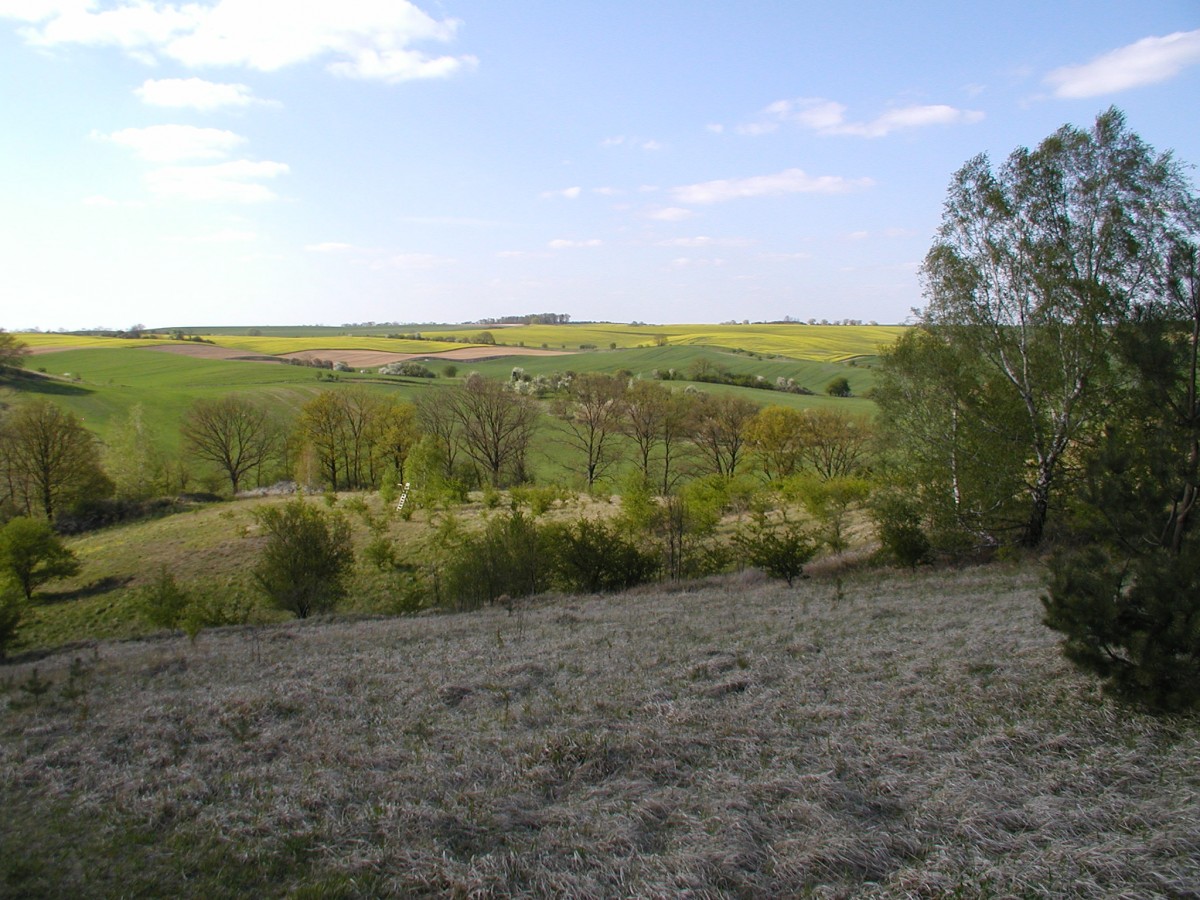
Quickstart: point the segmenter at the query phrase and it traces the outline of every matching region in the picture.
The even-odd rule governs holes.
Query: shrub
[[[780,522],[770,522],[764,513],[758,513],[750,525],[734,535],[734,544],[749,565],[761,569],[773,578],[783,578],[790,587],[796,578],[803,576],[803,566],[815,555],[816,545],[806,532],[796,523]]]
[[[0,661],[6,657],[7,649],[15,641],[20,625],[24,610],[24,602],[17,592],[11,589],[0,591]]]
[[[140,600],[141,615],[154,628],[173,630],[181,626],[186,611],[191,599],[187,592],[179,586],[171,572],[164,564],[155,580],[143,590]]]
[[[539,593],[547,588],[551,565],[544,536],[534,520],[515,510],[509,515],[495,518],[488,522],[481,534],[451,536],[452,544],[444,570],[444,583],[447,594],[459,609],[475,608],[485,602],[489,603],[506,594],[514,598]]]
[[[348,523],[339,516],[328,516],[299,498],[280,506],[265,507],[255,514],[268,534],[266,546],[254,571],[255,582],[274,606],[303,618],[333,609],[346,592],[345,578],[354,560]]]
[[[658,568],[658,561],[654,554],[646,552],[624,537],[617,528],[594,520],[580,519],[570,524],[555,526],[549,532],[548,541],[553,558],[554,572],[559,583],[567,590],[593,593],[624,590],[654,578]]]
[[[912,568],[930,561],[932,554],[932,545],[922,526],[917,508],[909,501],[896,495],[884,495],[876,500],[871,510],[883,552],[893,558],[898,564]]]

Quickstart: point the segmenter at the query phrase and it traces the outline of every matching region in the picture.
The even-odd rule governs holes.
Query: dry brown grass
[[[1200,736],[1194,720],[1157,720],[1101,703],[1092,684],[1069,671],[1039,619],[1037,572],[1031,568],[996,567],[916,575],[865,573],[809,580],[794,589],[744,576],[679,592],[538,601],[515,609],[392,620],[305,624],[205,633],[195,646],[176,639],[103,645],[85,659],[84,690],[64,699],[70,655],[41,660],[38,676],[55,684],[33,707],[28,695],[29,666],[9,668],[0,702],[1,841],[0,892],[49,895],[262,894],[446,896],[1195,897],[1200,889]]]

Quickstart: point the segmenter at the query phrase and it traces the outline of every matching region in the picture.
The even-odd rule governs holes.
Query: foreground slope
[[[1200,740],[1194,720],[1158,721],[1109,706],[1063,663],[1039,617],[1037,570],[996,567],[943,573],[813,578],[794,590],[746,577],[675,592],[542,601],[526,609],[379,621],[295,625],[204,634],[196,646],[175,639],[100,645],[92,651],[41,660],[37,678],[54,686],[32,699],[30,664],[10,668],[0,703],[0,890],[25,896],[157,893],[207,897],[258,894],[450,896],[1189,896],[1200,883],[1200,793],[1195,782]]]

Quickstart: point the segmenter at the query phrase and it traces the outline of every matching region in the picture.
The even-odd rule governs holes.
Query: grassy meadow
[[[1194,721],[1154,719],[1111,706],[1063,661],[1039,615],[1040,570],[1027,563],[948,571],[819,573],[792,589],[751,575],[610,596],[542,597],[516,609],[386,620],[323,621],[204,632],[194,645],[183,638],[95,644],[5,668],[0,683],[0,895],[28,897],[184,896],[409,897],[1190,897],[1200,883],[1199,732]]]

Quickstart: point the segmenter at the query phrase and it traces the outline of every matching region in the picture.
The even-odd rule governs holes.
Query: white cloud
[[[716,238],[702,235],[691,237],[683,237],[659,241],[659,246],[696,248],[697,247],[728,246],[729,247],[746,246],[751,242],[743,238]]]
[[[585,248],[601,246],[603,242],[599,239],[575,240],[559,239],[549,241],[548,246],[553,249]]]
[[[622,136],[606,137],[601,143],[601,147],[627,146],[650,151],[655,151],[662,150],[664,146],[662,143],[654,139],[648,139],[637,137]]]
[[[759,120],[738,127],[738,133],[754,136],[775,132],[783,123],[792,123],[824,135],[840,135],[873,138],[883,137],[900,130],[941,125],[970,124],[983,120],[983,112],[959,109],[945,105],[916,105],[892,109],[870,121],[860,122],[848,121],[846,117],[847,108],[842,104],[819,97],[776,101],[764,109]]]
[[[870,178],[849,179],[838,176],[810,176],[801,169],[793,168],[776,174],[736,179],[723,179],[674,188],[672,194],[679,202],[690,204],[709,204],[744,198],[800,193],[836,194],[849,192],[871,186],[874,182]]]
[[[1178,32],[1160,37],[1148,37],[1102,55],[1083,65],[1061,67],[1047,74],[1044,81],[1053,87],[1055,97],[1070,99],[1086,98],[1156,83],[1175,77],[1186,67],[1200,63],[1200,30]]]
[[[304,247],[305,251],[319,253],[335,253],[349,251],[356,249],[353,245],[341,242],[323,242],[315,244],[309,244]]]
[[[253,242],[258,240],[258,234],[252,231],[229,228],[218,231],[189,237],[173,237],[164,239],[174,243],[193,244],[212,244],[245,243]]]
[[[677,207],[666,207],[650,213],[649,218],[661,221],[682,221],[694,216],[695,212],[688,209]]]
[[[232,150],[244,142],[245,138],[230,131],[184,125],[167,124],[136,128],[123,129],[107,135],[93,135],[130,148],[142,159],[153,162],[174,162],[189,159],[219,159],[228,156]]]
[[[324,59],[329,70],[339,76],[396,82],[415,79],[441,78],[475,66],[478,60],[470,56],[430,56],[411,47],[422,42],[447,42],[455,39],[457,20],[433,18],[406,0],[341,0],[337,3],[296,3],[289,0],[217,0],[211,3],[185,2],[150,3],[143,0],[120,0],[113,8],[97,9],[91,0],[0,0],[0,16],[33,23],[21,31],[28,43],[44,46],[71,44],[117,47],[146,63],[170,59],[192,67],[237,66],[264,71]]]
[[[452,258],[423,253],[399,253],[389,255],[384,258],[373,263],[370,267],[377,270],[388,269],[413,270],[424,270],[452,264],[456,261]]]
[[[165,167],[147,173],[145,180],[151,192],[163,199],[178,199],[198,201],[252,203],[276,200],[276,193],[260,182],[288,173],[289,169],[286,164],[264,161],[237,160],[204,166],[185,166]]]
[[[135,92],[147,105],[175,108],[191,108],[203,111],[232,107],[246,107],[256,102],[247,86],[241,84],[217,83],[194,77],[185,79],[174,78],[146,80]]]
[[[545,199],[560,198],[571,200],[578,199],[582,191],[581,187],[577,186],[574,186],[559,190],[542,192],[541,197]]]

